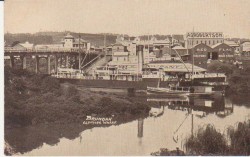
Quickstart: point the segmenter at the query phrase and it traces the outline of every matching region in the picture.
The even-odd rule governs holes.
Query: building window
[[[196,43],[197,45],[198,43],[198,39]]]
[[[201,40],[200,43],[203,43]]]
[[[209,41],[209,46],[210,44],[210,39]]]
[[[213,46],[215,44],[213,39]]]
[[[206,44],[207,44],[206,40],[205,43]]]

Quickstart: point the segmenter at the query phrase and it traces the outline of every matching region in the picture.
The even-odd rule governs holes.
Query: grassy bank
[[[75,86],[68,84],[61,85],[56,79],[49,76],[39,75],[23,70],[6,67],[5,72],[5,123],[6,126],[22,126],[53,123],[81,123],[85,120],[87,115],[92,115],[100,117],[103,116],[113,116],[117,118],[142,115],[148,114],[149,107],[143,104],[136,102],[134,102],[130,99],[126,99],[126,97],[119,97],[114,94],[109,94],[101,92],[94,92],[87,89],[82,89],[79,91]]]
[[[192,136],[188,137],[186,142],[185,145],[187,149],[187,154],[192,155],[250,155],[250,120],[246,120],[248,121],[237,123],[239,124],[235,127],[228,127],[225,133],[222,133],[217,130],[211,125],[207,125],[206,127],[198,129],[198,131]]]

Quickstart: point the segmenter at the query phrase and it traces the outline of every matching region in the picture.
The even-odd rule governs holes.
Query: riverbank
[[[232,155],[232,156],[236,155],[240,155],[249,156],[250,154],[250,119],[245,120],[247,121],[242,122],[238,122],[236,126],[235,127],[231,126],[227,127],[225,131],[223,132],[220,131],[216,129],[213,125],[209,124],[203,127],[201,127],[193,134],[195,135],[190,135],[187,139],[185,143],[185,146],[187,150],[187,154],[190,155],[203,155],[201,156],[214,155],[225,156]]]
[[[69,84],[60,84],[58,80],[49,76],[39,75],[23,70],[18,69],[5,68],[5,127],[19,127],[31,125],[55,123],[60,124],[77,123],[82,124],[85,119],[86,121],[86,116],[107,117],[113,117],[116,119],[131,117],[135,115],[147,115],[150,108],[149,106],[133,100],[126,95],[119,95],[112,93],[93,91],[86,88],[82,88],[80,89],[73,85]]]
[[[209,64],[208,68],[208,72],[223,73],[225,73],[229,84],[226,90],[226,94],[229,95],[248,96],[250,96],[250,67],[246,66],[245,65],[244,69],[240,69],[238,65],[235,65],[231,63],[222,62],[218,61],[214,61],[213,63]]]
[[[225,131],[221,132],[221,131],[216,129],[213,125],[209,124],[204,126],[200,126],[198,130],[192,135],[188,136],[184,143],[185,151],[180,150],[177,146],[176,150],[169,150],[166,148],[161,148],[159,151],[151,153],[152,156],[208,156],[229,156],[227,155],[233,156],[237,155],[250,156],[250,119],[243,122],[238,122],[235,127],[231,126],[227,127]]]

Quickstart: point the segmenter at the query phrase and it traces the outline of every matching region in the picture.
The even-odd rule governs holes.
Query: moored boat
[[[159,87],[147,87],[147,93],[150,94],[161,94],[176,95],[185,95],[190,92],[189,88],[183,87],[180,88],[176,87],[177,88],[169,87],[165,88]]]
[[[195,86],[197,87],[168,87],[164,88],[160,87],[147,87],[147,94],[153,94],[171,96],[210,96],[216,94],[216,92],[211,89],[214,87]]]

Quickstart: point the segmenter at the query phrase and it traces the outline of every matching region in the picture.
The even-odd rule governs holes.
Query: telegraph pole
[[[104,48],[105,58],[106,56],[106,34],[104,34]]]
[[[194,28],[193,26],[193,30],[192,43],[192,83],[193,85],[193,81],[194,77],[193,79],[194,75],[194,49],[193,45],[194,33]]]

